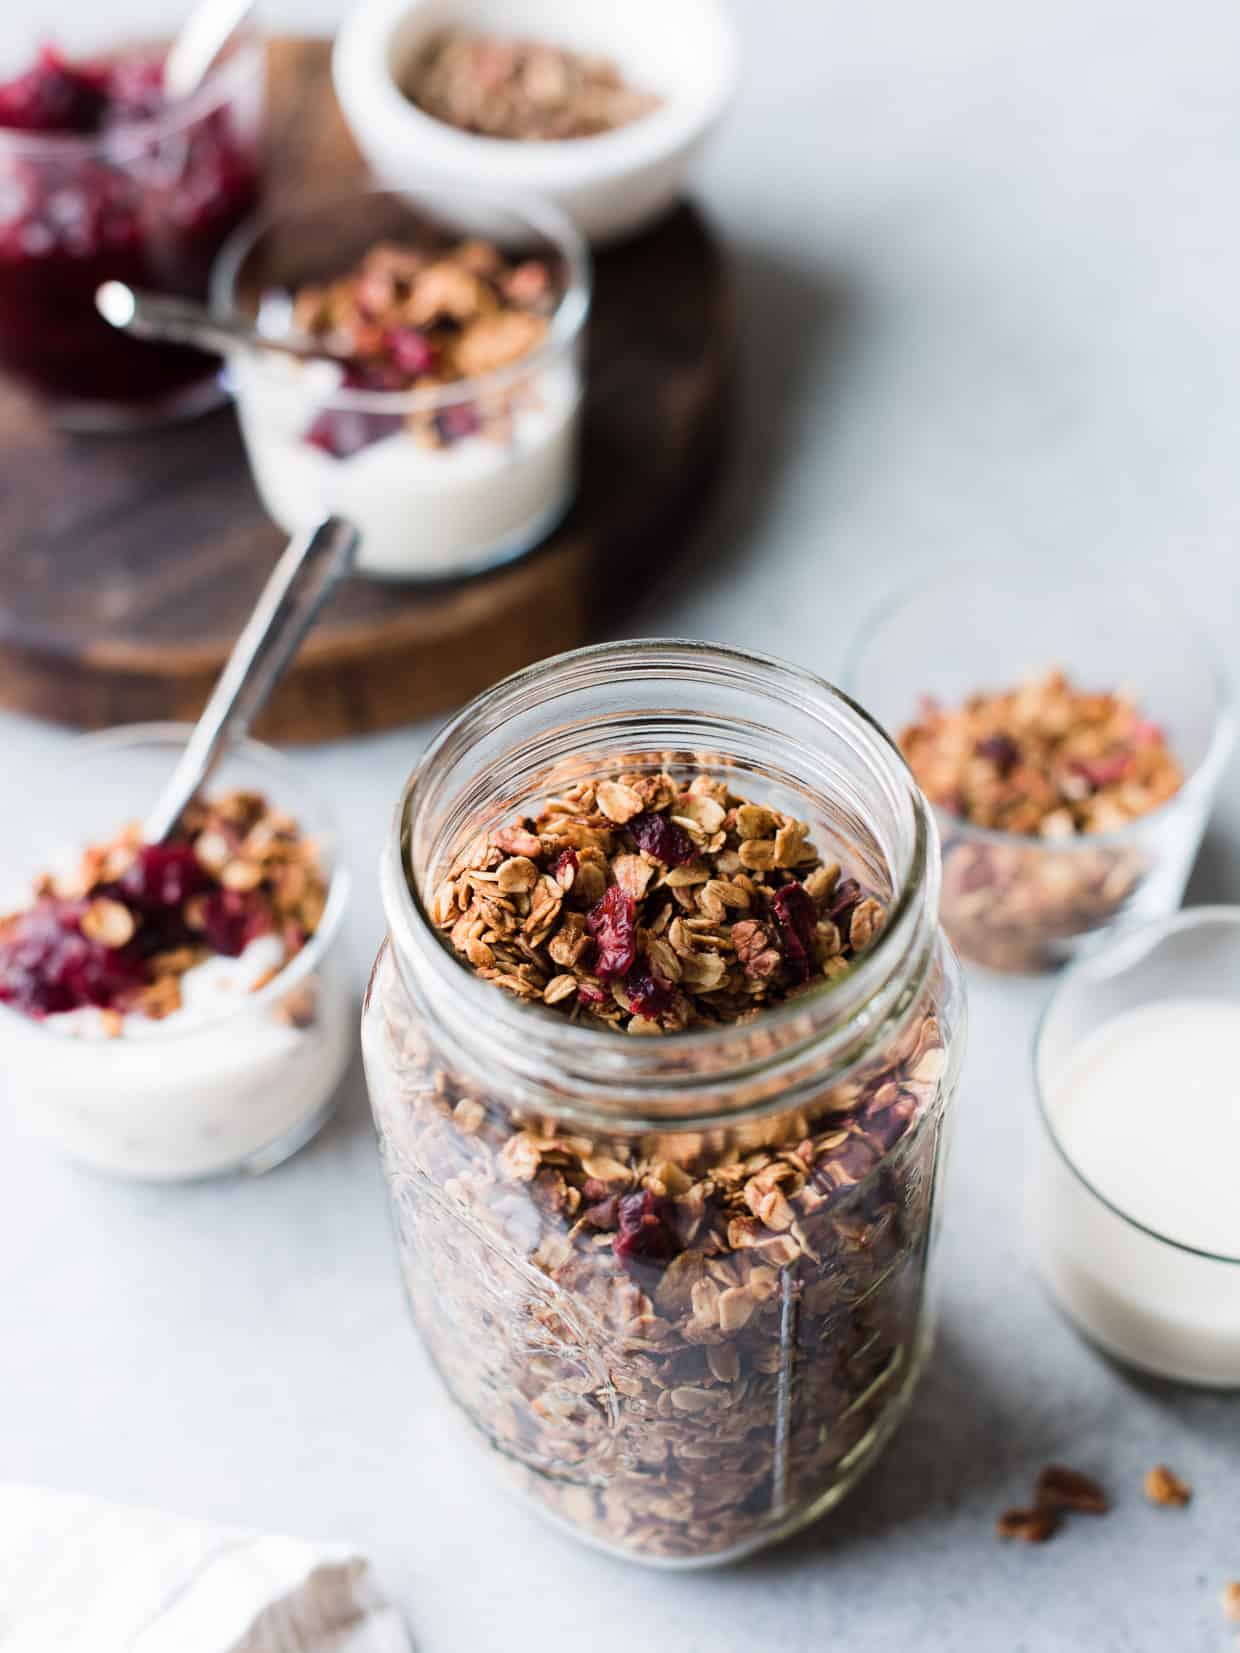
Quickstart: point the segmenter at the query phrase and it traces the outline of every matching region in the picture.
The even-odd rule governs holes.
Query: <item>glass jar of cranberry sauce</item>
[[[27,71],[0,83],[0,366],[46,400],[58,422],[72,428],[126,428],[202,410],[221,398],[214,362],[196,351],[131,338],[112,329],[95,311],[94,293],[105,280],[205,300],[211,266],[224,240],[256,204],[260,180],[265,68],[262,42],[249,30],[238,33],[198,92],[174,102],[163,93],[163,50],[142,48],[76,62],[46,47]]]

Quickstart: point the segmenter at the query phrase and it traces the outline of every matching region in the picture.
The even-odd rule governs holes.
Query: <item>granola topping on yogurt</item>
[[[38,1020],[86,1019],[90,1030],[119,1035],[131,1018],[157,1022],[191,1009],[207,1013],[226,1004],[228,994],[262,989],[296,955],[319,926],[326,905],[326,881],[314,844],[303,837],[295,821],[256,792],[235,791],[191,804],[172,839],[160,845],[145,845],[135,823],[36,879],[30,904],[0,919],[0,1002]]]

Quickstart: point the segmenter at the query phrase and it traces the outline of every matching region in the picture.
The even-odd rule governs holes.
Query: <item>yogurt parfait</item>
[[[263,1170],[302,1144],[325,1119],[350,1054],[352,1021],[348,986],[331,954],[346,891],[318,822],[287,809],[250,774],[228,778],[192,804],[168,842],[147,845],[136,822],[52,852],[27,889],[0,908],[0,1039],[7,1087],[33,1127],[74,1158],[114,1173],[153,1178],[188,1178],[236,1168]],[[124,775],[133,752],[173,751],[170,733],[137,731],[83,741],[86,771],[110,756]],[[258,748],[246,748],[231,767],[255,770]]]
[[[256,484],[269,514],[290,533],[331,512],[351,519],[361,530],[360,570],[387,579],[438,579],[478,572],[531,550],[562,520],[574,497],[581,395],[580,334],[586,311],[584,254],[571,228],[549,209],[485,211],[476,234],[461,213],[433,220],[400,197],[379,193],[272,222],[233,247],[224,259],[216,293],[218,307],[245,313],[269,337],[295,337],[322,350],[322,359],[303,362],[273,353],[238,355],[232,367],[241,423]]]

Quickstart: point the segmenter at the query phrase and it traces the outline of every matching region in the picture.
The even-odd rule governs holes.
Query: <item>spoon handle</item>
[[[280,558],[226,664],[208,702],[173,773],[143,825],[146,843],[162,843],[174,830],[184,810],[210,774],[226,745],[242,737],[287,667],[328,596],[351,569],[359,540],[357,529],[340,517],[326,517],[312,530],[294,537]]]
[[[109,324],[136,337],[190,346],[224,355],[243,349],[261,348],[302,357],[315,353],[288,341],[262,338],[250,327],[238,322],[218,320],[202,305],[190,300],[130,288],[114,279],[103,284],[96,293],[96,306]]]
[[[178,99],[190,96],[202,84],[229,39],[240,29],[253,8],[253,0],[199,0],[180,30],[166,56],[164,67],[164,86],[169,98]]]

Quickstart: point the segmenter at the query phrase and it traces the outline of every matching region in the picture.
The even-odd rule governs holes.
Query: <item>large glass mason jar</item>
[[[442,732],[404,790],[381,866],[388,935],[375,966],[362,1024],[366,1064],[414,1318],[447,1388],[485,1443],[545,1512],[593,1543],[655,1564],[722,1562],[775,1540],[833,1506],[872,1464],[904,1411],[932,1336],[929,1287],[948,1129],[963,1050],[965,1014],[959,967],[937,924],[938,848],[934,824],[897,751],[863,711],[820,680],[771,659],[691,642],[639,641],[593,647],[541,663],[482,694]],[[741,1020],[634,1038],[542,1003],[533,948],[525,1000],[478,976],[435,927],[440,893],[482,835],[536,819],[549,801],[618,773],[722,782],[730,796],[807,821],[823,861],[835,862],[885,906],[885,922],[851,966]],[[658,1244],[632,1242],[642,1223],[654,1225]]]

